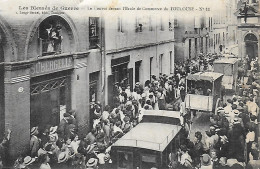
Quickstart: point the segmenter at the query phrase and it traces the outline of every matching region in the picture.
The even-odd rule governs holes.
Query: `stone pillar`
[[[87,132],[89,125],[89,92],[88,88],[89,76],[87,70],[87,59],[86,54],[79,54],[73,56],[74,58],[74,69],[71,75],[71,103],[72,107],[76,112],[76,118],[78,122],[79,128],[79,133],[84,135],[86,131]]]
[[[5,65],[5,71],[4,88],[5,90],[4,95],[5,101],[4,99],[5,105],[5,130],[9,129],[12,131],[10,141],[10,149],[9,147],[10,156],[13,158],[28,151],[29,147],[30,133],[30,70],[29,65],[23,65],[19,63],[14,63],[16,64]]]

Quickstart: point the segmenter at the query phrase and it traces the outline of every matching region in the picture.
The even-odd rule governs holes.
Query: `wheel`
[[[217,115],[217,108],[221,106],[221,102],[220,98],[218,98],[215,105],[215,115]]]

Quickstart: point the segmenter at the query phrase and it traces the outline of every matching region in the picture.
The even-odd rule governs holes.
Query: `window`
[[[163,18],[161,16],[160,21],[160,30],[163,31],[164,31],[164,27]]]
[[[149,31],[153,31],[153,21],[151,16],[149,16]]]
[[[172,23],[170,21],[169,24],[169,31],[173,31]]]
[[[98,24],[99,18],[97,17],[90,17],[89,20],[89,36],[90,48],[97,48],[97,44],[99,43],[99,29],[98,25],[100,24]]]
[[[151,81],[152,69],[152,65],[153,57],[150,57],[150,79]]]
[[[170,73],[173,73],[173,63],[174,65],[172,55],[172,51],[169,52],[170,60]]]
[[[200,52],[203,53],[203,37],[201,37],[201,48]]]
[[[118,168],[122,169],[133,168],[133,154],[129,152],[122,152],[118,151],[118,157],[117,155],[118,163]]]
[[[195,38],[195,58],[197,55],[197,38]]]
[[[191,39],[189,39],[189,58],[191,58]]]
[[[176,19],[174,19],[174,28],[178,27],[179,25],[178,24],[178,20]]]
[[[118,32],[123,32],[121,33],[125,32],[123,30],[123,23],[122,18],[118,17]]]
[[[163,69],[163,54],[160,54],[159,57],[159,73],[162,73],[163,72],[162,67]]]
[[[48,20],[48,19],[39,25],[39,37],[42,55],[43,56],[54,54],[61,53],[61,46],[63,37],[62,36],[62,30],[63,28],[59,20],[54,21],[52,20]]]
[[[135,28],[136,32],[142,32],[143,30],[143,25],[140,18],[136,18],[136,30]]]
[[[135,83],[138,82],[140,82],[140,70],[142,61],[137,61],[139,62],[135,62]]]

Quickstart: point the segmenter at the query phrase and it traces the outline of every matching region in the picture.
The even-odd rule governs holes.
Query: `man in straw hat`
[[[69,169],[70,167],[67,162],[68,162],[69,156],[70,155],[66,152],[61,152],[58,156],[58,164],[57,168],[64,169]]]
[[[29,169],[31,168],[29,167],[35,160],[36,159],[29,156],[26,156],[23,161],[24,161],[22,165],[24,167],[22,168]]]
[[[38,132],[38,127],[32,127],[31,132],[30,148],[30,153],[32,157],[38,156],[37,155],[37,153],[40,147],[40,142],[42,141],[38,138],[39,130]]]
[[[86,169],[96,169],[99,167],[97,166],[98,160],[95,158],[90,158],[87,163],[86,165]]]
[[[212,169],[213,166],[212,165],[210,156],[207,154],[203,154],[201,158],[201,169]]]

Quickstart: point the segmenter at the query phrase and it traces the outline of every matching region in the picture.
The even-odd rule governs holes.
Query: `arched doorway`
[[[252,33],[248,33],[245,37],[244,39],[246,51],[246,56],[248,55],[250,62],[253,58],[254,59],[258,57],[258,41],[257,37],[253,34]]]

